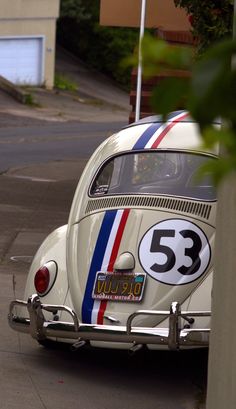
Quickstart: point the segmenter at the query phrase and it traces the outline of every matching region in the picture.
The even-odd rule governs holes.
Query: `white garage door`
[[[42,38],[0,38],[0,74],[7,79],[15,84],[24,85],[41,85],[43,80],[42,75],[43,46]]]

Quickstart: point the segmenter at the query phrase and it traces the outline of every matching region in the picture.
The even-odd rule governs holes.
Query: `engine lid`
[[[207,223],[182,215],[174,215],[165,211],[145,209],[130,209],[126,208],[102,211],[89,215],[71,228],[69,242],[70,247],[68,253],[70,260],[69,278],[71,295],[75,309],[82,321],[88,323],[103,323],[104,315],[109,314],[123,324],[125,324],[129,315],[138,309],[159,310],[168,310],[172,301],[183,302],[199,284],[212,267],[212,243],[215,229]],[[139,274],[146,279],[141,300],[131,300],[119,298],[110,300],[107,296],[110,290],[103,284],[106,294],[98,300],[94,295],[94,289],[98,272],[117,274],[115,266],[119,265],[119,260],[123,254],[130,254],[134,261],[132,269],[124,270],[123,274]],[[154,325],[153,318],[140,318],[142,325]],[[103,274],[100,280],[104,280]],[[111,290],[115,291],[114,286]]]

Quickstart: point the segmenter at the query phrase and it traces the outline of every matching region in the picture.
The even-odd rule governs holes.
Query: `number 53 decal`
[[[139,257],[141,265],[146,272],[155,279],[166,284],[175,285],[181,285],[189,283],[199,278],[206,270],[209,264],[211,256],[211,249],[207,238],[204,232],[196,225],[186,220],[178,219],[169,219],[155,225],[148,230],[142,239],[139,246]]]

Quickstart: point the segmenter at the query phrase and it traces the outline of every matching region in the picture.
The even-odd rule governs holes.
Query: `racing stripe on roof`
[[[163,130],[158,136],[151,146],[151,149],[157,148],[161,142],[167,134],[173,127],[184,119],[189,115],[188,112],[181,112],[183,113],[179,114],[172,119],[170,123],[165,124],[165,128]]]
[[[144,149],[146,145],[150,139],[155,133],[163,124],[161,123],[153,123],[146,129],[135,144],[133,148],[133,150],[135,150]]]
[[[175,118],[176,117],[180,114],[183,114],[188,112],[184,110],[177,110],[179,111],[175,111],[169,114],[168,113],[167,119],[168,117],[168,121]],[[189,116],[189,113],[188,114]]]
[[[169,131],[175,124],[180,122],[190,115],[188,112],[181,110],[183,111],[176,111],[168,115],[167,122],[165,123],[161,122],[157,122],[150,125],[139,138],[135,144],[132,149],[134,150],[145,149],[152,149],[156,148],[166,135]]]

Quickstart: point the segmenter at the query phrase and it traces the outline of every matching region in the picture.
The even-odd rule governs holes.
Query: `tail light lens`
[[[36,291],[38,295],[43,296],[47,294],[51,289],[55,282],[57,273],[57,264],[53,261],[49,261],[38,270],[35,275],[34,280],[34,284]]]

